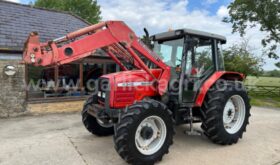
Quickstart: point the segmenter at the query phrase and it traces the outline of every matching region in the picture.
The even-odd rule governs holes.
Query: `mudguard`
[[[216,71],[212,76],[207,79],[201,87],[198,95],[195,102],[195,106],[197,107],[201,107],[203,103],[205,97],[208,91],[212,86],[213,85],[220,79],[235,81],[242,81],[246,78],[245,77],[243,74],[236,72],[220,71]]]

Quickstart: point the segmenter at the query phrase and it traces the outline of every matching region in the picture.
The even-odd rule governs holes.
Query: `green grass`
[[[253,106],[257,106],[268,107],[280,108],[280,96],[266,96],[250,95],[251,99],[251,103]],[[248,85],[266,86],[279,86],[280,88],[280,78],[274,77],[258,77],[248,76],[246,79],[245,84]]]
[[[248,76],[246,79],[245,84],[248,85],[256,85],[271,86],[280,86],[280,78],[274,77],[260,77]]]
[[[250,96],[251,98],[251,105],[255,106],[268,107],[276,108],[280,108],[280,97],[276,97],[260,96]]]

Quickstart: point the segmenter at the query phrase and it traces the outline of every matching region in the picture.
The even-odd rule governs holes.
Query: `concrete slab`
[[[119,165],[126,164],[118,155],[114,149],[112,137],[97,137],[88,133],[82,124],[80,114],[56,114],[41,116],[36,116],[22,117],[10,119],[0,119],[0,164],[10,165],[27,164],[77,164],[100,165],[106,165],[110,164]],[[223,164],[231,165],[246,164],[253,165],[257,164],[270,165],[280,164],[280,110],[276,110],[254,107],[252,110],[252,116],[249,127],[243,138],[238,144],[230,146],[221,146],[213,144],[205,137],[189,136],[182,133],[188,126],[180,126],[176,128],[177,135],[174,138],[174,143],[169,152],[159,164],[166,165],[174,164],[179,165],[191,164],[202,165],[206,164],[225,165]],[[199,124],[195,126],[199,129]]]
[[[1,122],[0,133],[1,134],[0,139],[1,143],[0,148],[0,164],[6,165],[15,164],[15,165],[22,164],[22,165],[37,164],[51,165],[55,164],[68,165],[85,164],[84,161],[72,143],[64,132],[59,130],[62,127],[56,129],[52,129],[48,123],[54,121],[55,117],[50,118],[46,116],[45,120],[41,120],[40,121],[41,117],[34,119],[30,117],[25,117],[23,118],[18,118],[5,120],[5,122]]]

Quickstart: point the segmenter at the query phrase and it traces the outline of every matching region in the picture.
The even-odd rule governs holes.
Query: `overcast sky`
[[[232,34],[231,31],[232,30],[231,25],[221,22],[222,18],[228,14],[227,6],[232,0],[98,0],[98,4],[101,6],[102,18],[104,20],[123,20],[139,35],[143,35],[143,27],[145,27],[149,30],[151,34],[166,31],[169,29],[186,28],[191,28],[219,34],[226,36],[228,41],[225,47],[227,47],[235,43],[239,43],[241,39],[238,34]],[[249,29],[245,38],[249,39],[249,44],[256,55],[261,55],[262,50],[261,39],[265,34],[260,32],[257,28]],[[266,62],[263,69],[268,70],[276,69],[275,64],[276,60],[265,58]],[[10,1],[27,4],[35,0],[10,0]]]

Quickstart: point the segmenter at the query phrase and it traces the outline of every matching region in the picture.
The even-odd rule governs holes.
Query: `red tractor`
[[[103,75],[99,80],[98,92],[86,100],[82,114],[82,120],[87,130],[93,134],[100,136],[114,135],[115,149],[122,158],[129,163],[136,164],[152,164],[161,160],[164,154],[168,153],[169,147],[173,143],[174,125],[191,124],[187,134],[199,134],[199,132],[193,129],[193,123],[200,122],[204,133],[212,142],[223,145],[230,145],[236,143],[242,135],[246,128],[250,114],[250,107],[248,95],[242,84],[245,75],[239,73],[224,71],[224,68],[221,45],[227,42],[225,37],[209,33],[187,29],[181,29],[157,34],[150,37],[145,30],[149,42],[145,45],[126,24],[120,21],[107,21],[70,33],[65,36],[46,43],[39,43],[39,35],[35,32],[31,33],[25,45],[24,63],[43,66],[67,64],[75,60],[89,56],[98,49],[104,51],[124,70],[117,73]]]

